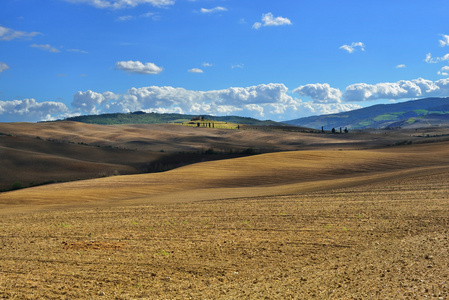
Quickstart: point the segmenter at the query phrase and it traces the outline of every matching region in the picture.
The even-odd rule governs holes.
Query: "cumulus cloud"
[[[397,68],[406,68],[406,65],[404,64],[400,64],[395,67]]]
[[[10,41],[16,39],[24,39],[33,37],[37,35],[38,35],[42,34],[38,32],[27,32],[14,30],[6,27],[0,26],[0,40],[5,41]]]
[[[221,115],[236,114],[262,118],[292,118],[296,118],[297,105],[303,105],[297,100],[286,94],[288,90],[283,84],[263,84],[258,86],[244,87],[233,87],[221,90],[195,91],[167,86],[163,87],[155,86],[129,89],[124,95],[117,95],[110,92],[104,93],[98,93],[91,91],[75,93],[72,105],[84,113],[125,112],[131,112],[140,110],[150,112],[173,112],[191,114],[204,114]],[[284,115],[278,115],[283,107]]]
[[[23,121],[33,122],[38,121],[47,120],[51,120],[55,118],[55,116],[59,116],[67,114],[69,111],[66,105],[60,102],[54,102],[50,101],[42,102],[38,102],[34,99],[29,99],[6,101],[0,101],[0,119],[2,122]]]
[[[434,96],[447,96],[449,89],[449,79],[442,79],[435,82],[419,78],[412,80],[403,80],[393,83],[380,83],[372,85],[372,84],[361,83],[353,84],[347,87],[343,95],[343,101],[354,102],[367,101],[381,99],[401,99]]]
[[[106,9],[120,9],[124,8],[135,7],[142,4],[149,4],[158,7],[166,6],[174,4],[176,2],[173,0],[64,0],[67,2],[83,4],[87,4],[93,6],[97,8]]]
[[[449,35],[444,35],[443,33],[442,38],[443,36],[442,40],[439,40],[439,43],[441,47],[448,46],[449,46]]]
[[[161,73],[163,69],[162,68],[157,66],[153,63],[147,63],[143,64],[142,62],[138,61],[120,61],[116,63],[116,67],[117,69],[122,70],[126,72],[140,74],[156,74]]]
[[[339,48],[340,49],[347,51],[348,53],[352,53],[357,49],[355,48],[360,48],[361,51],[365,51],[365,47],[364,43],[360,42],[354,42],[350,45],[344,45]]]
[[[36,48],[41,50],[50,52],[55,53],[57,53],[61,51],[53,47],[48,44],[38,45],[40,44],[32,44],[30,47]]]
[[[198,68],[191,68],[193,69],[189,69],[188,72],[193,73],[203,73],[203,70],[202,70]]]
[[[5,63],[4,62],[0,62],[0,73],[2,73],[2,72],[7,70],[11,68]]]
[[[88,114],[96,114],[100,113],[103,109],[107,109],[109,107],[108,104],[110,101],[117,100],[119,96],[114,94],[115,93],[109,92],[99,93],[89,90],[85,92],[80,91],[74,94],[73,100],[71,104],[77,111]]]
[[[301,86],[292,91],[295,92],[303,96],[307,96],[312,98],[315,103],[339,103],[342,96],[342,92],[338,89],[333,88],[327,83],[322,84],[318,83],[314,84],[309,84]]]
[[[275,26],[288,25],[292,25],[292,23],[288,18],[280,17],[274,17],[272,13],[271,12],[266,14],[262,14],[262,22],[256,22],[254,23],[252,28],[254,29],[258,29],[263,26]]]
[[[224,7],[218,6],[217,7],[209,9],[203,8],[201,8],[201,13],[206,14],[214,13],[219,12],[226,11],[228,10]]]
[[[118,95],[110,92],[100,93],[89,91],[75,93],[72,105],[77,107],[79,111],[86,113],[127,112],[140,111],[166,113],[202,114],[221,115],[230,115],[235,114],[263,119],[286,120],[313,115],[335,113],[360,108],[359,104],[324,103],[304,102],[287,94],[288,88],[281,84],[270,83],[247,87],[233,87],[221,90],[195,91],[167,86],[163,87],[153,86],[129,89],[124,95]]]

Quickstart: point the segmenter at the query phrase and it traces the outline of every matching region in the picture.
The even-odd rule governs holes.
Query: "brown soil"
[[[0,123],[0,190],[9,190],[14,186],[27,187],[49,183],[88,179],[117,175],[159,172],[198,162],[238,157],[240,152],[250,149],[257,153],[265,153],[282,151],[338,149],[369,149],[402,144],[447,140],[449,136],[449,128],[433,128],[405,131],[376,131],[352,132],[348,134],[328,134],[285,131],[276,127],[256,130],[242,130],[194,128],[177,125],[162,124],[156,125],[95,125],[72,122],[56,122],[54,123]],[[213,149],[214,155],[204,154],[207,149]]]
[[[347,150],[327,149],[273,153],[229,160],[196,164],[162,173],[121,176],[43,186],[1,194],[0,299],[241,299],[447,299],[449,295],[449,193],[449,143],[435,143],[367,150]]]

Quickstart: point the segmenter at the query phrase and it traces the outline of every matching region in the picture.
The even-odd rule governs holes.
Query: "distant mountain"
[[[131,113],[116,113],[96,115],[87,115],[68,118],[64,120],[93,124],[111,125],[122,124],[149,124],[172,123],[180,123],[187,122],[196,117],[201,116],[208,120],[215,121],[249,125],[268,126],[275,126],[286,125],[281,123],[268,120],[266,121],[261,121],[253,118],[234,116],[220,116],[200,115],[170,114],[148,113],[138,111]]]
[[[284,122],[285,123],[297,126],[301,126],[319,129],[323,126],[327,130],[333,128],[346,127],[352,129],[379,128],[391,128],[395,127],[408,128],[412,128],[432,126],[449,126],[449,97],[445,98],[429,98],[392,104],[380,104],[356,110],[334,114],[306,117]]]

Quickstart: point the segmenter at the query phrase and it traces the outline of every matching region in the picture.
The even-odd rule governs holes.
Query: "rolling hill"
[[[188,122],[199,115],[191,115],[171,113],[163,114],[153,112],[147,113],[140,111],[131,113],[116,113],[96,115],[88,115],[72,117],[65,119],[65,121],[73,121],[91,124],[111,125],[128,124],[151,124],[174,123],[179,123]],[[275,125],[282,125],[282,123],[266,120],[268,121],[263,121],[252,118],[235,116],[220,116],[200,115],[206,119],[212,121],[229,122],[239,124],[264,126]]]
[[[346,127],[351,129],[382,128],[411,128],[435,126],[449,126],[449,97],[447,98],[429,98],[392,104],[381,104],[347,112],[325,115],[308,117],[287,121],[285,123],[297,126],[301,126],[319,129],[323,126],[327,130],[333,128]]]

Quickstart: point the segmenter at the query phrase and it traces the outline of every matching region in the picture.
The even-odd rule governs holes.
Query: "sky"
[[[378,104],[407,101],[412,99],[449,96],[449,24],[447,20],[448,0],[338,0],[276,0],[49,0],[0,0],[0,122],[32,122],[60,119],[79,115],[137,111],[202,115],[234,115],[282,121],[309,116],[340,112]]]

